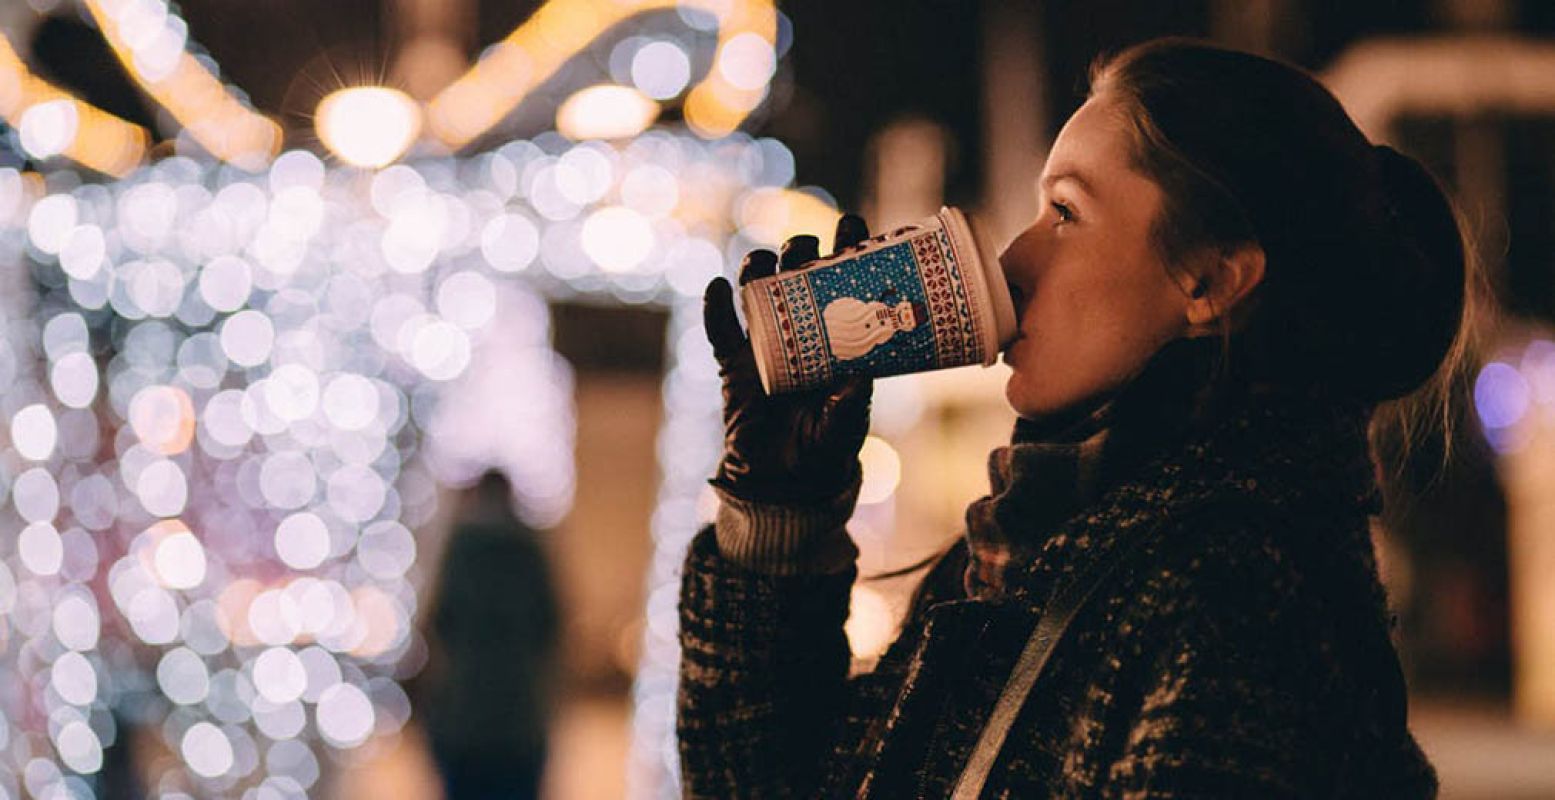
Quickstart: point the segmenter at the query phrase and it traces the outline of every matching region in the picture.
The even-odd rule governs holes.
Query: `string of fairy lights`
[[[406,463],[422,429],[435,423],[436,387],[465,373],[473,337],[495,316],[498,281],[516,274],[548,294],[603,291],[619,302],[656,302],[678,307],[751,241],[690,235],[668,215],[665,175],[717,172],[716,164],[745,163],[722,181],[731,197],[789,180],[792,161],[776,142],[733,138],[712,144],[680,134],[655,132],[621,148],[542,137],[471,160],[396,166],[371,176],[327,170],[309,153],[287,152],[259,179],[172,158],[109,188],[91,184],[30,196],[19,173],[0,172],[10,214],[4,236],[8,257],[40,264],[37,313],[42,335],[7,341],[7,364],[43,361],[36,375],[15,374],[3,397],[12,433],[10,506],[20,527],[9,609],[14,623],[52,605],[51,627],[17,627],[40,652],[73,643],[50,658],[50,717],[113,708],[124,695],[91,687],[111,676],[154,671],[167,704],[166,742],[207,790],[257,769],[257,735],[294,742],[311,702],[322,741],[347,746],[403,722],[404,700],[388,677],[409,643],[415,595],[405,576],[415,557],[410,529],[430,515],[427,480]],[[677,313],[661,453],[668,467],[654,526],[665,554],[696,525],[694,503],[716,447],[713,375],[692,315]],[[517,486],[541,524],[564,514],[572,487],[551,485],[570,473],[570,400],[532,396],[539,390],[565,391],[542,325],[525,340],[504,340],[538,370],[523,382],[537,416],[508,436]],[[64,765],[89,775],[116,733],[106,720],[53,742]],[[673,620],[657,614],[651,634],[653,659],[673,677]],[[605,165],[589,195],[565,196],[578,163]],[[140,648],[101,650],[116,611]],[[106,569],[112,607],[99,607],[89,588]],[[545,317],[531,291],[520,296],[537,319]],[[431,242],[426,250],[388,245],[402,239]],[[322,702],[331,685],[352,702]],[[299,786],[318,765],[301,758]],[[621,242],[648,244],[641,253],[620,250]],[[48,750],[34,741],[26,764]],[[614,188],[623,202],[603,205]]]
[[[79,794],[119,733],[112,710],[133,704],[182,765],[165,776],[163,789],[201,795],[252,784],[306,790],[321,769],[305,740],[344,750],[403,725],[409,706],[392,676],[413,642],[415,540],[410,531],[431,517],[431,481],[467,479],[448,459],[414,457],[436,420],[439,391],[466,374],[476,340],[493,322],[500,300],[537,324],[502,348],[528,369],[503,449],[525,507],[541,525],[565,515],[572,491],[570,379],[549,346],[542,297],[587,294],[675,308],[660,457],[667,468],[654,527],[662,554],[673,554],[696,525],[695,502],[716,450],[716,378],[694,317],[682,310],[735,253],[755,245],[744,233],[674,214],[678,182],[695,175],[702,194],[736,206],[792,180],[792,159],[779,143],[736,135],[714,141],[658,130],[618,145],[541,136],[468,159],[404,163],[373,173],[330,169],[306,151],[286,152],[259,176],[172,157],[111,185],[30,182],[13,170],[0,170],[1,246],[11,263],[32,263],[37,301],[9,318],[3,407],[9,418],[6,521],[22,531],[0,574],[0,607],[9,613],[16,676],[37,692],[6,713],[11,769],[35,795],[58,783]],[[649,660],[673,678],[673,608],[660,608],[672,565],[657,562]],[[663,706],[670,696],[645,677],[641,702]],[[39,712],[49,724],[33,730],[21,709]],[[456,435],[426,440],[459,453]],[[143,686],[118,676],[148,675]]]
[[[133,79],[181,125],[176,156],[144,165],[146,134],[33,77],[20,57],[0,59],[0,67],[29,92],[2,109],[41,172],[0,169],[0,258],[12,265],[0,340],[1,518],[19,533],[0,559],[0,668],[10,689],[0,697],[0,795],[95,797],[107,750],[139,730],[158,796],[306,797],[337,761],[406,723],[410,705],[395,678],[416,647],[417,528],[432,517],[436,482],[459,482],[493,462],[508,470],[532,522],[551,525],[568,511],[573,490],[571,372],[549,346],[548,300],[568,297],[669,307],[671,329],[649,622],[636,697],[632,791],[645,797],[677,794],[673,744],[674,606],[666,599],[687,540],[707,510],[703,480],[716,456],[716,381],[694,311],[703,285],[740,254],[798,228],[826,228],[836,213],[823,194],[793,191],[794,158],[780,143],[734,132],[764,96],[775,66],[778,19],[770,3],[555,0],[426,107],[431,138],[453,150],[499,124],[503,110],[605,29],[644,11],[679,10],[688,36],[631,36],[611,53],[616,86],[653,105],[645,118],[614,132],[581,102],[557,122],[575,138],[548,133],[468,157],[438,156],[432,147],[399,164],[400,144],[370,168],[328,165],[307,151],[281,151],[280,131],[189,44],[187,24],[162,0],[85,0],[84,5]],[[467,429],[439,400],[499,373],[522,399],[499,436]],[[713,32],[719,39],[706,75],[694,85],[689,38]],[[503,370],[470,370],[492,330],[500,334]],[[688,127],[649,129],[660,103],[679,98]],[[83,177],[66,160],[119,180]]]

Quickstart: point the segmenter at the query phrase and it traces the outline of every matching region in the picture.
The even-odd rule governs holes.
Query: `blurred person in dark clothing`
[[[534,532],[514,515],[512,486],[501,472],[491,471],[462,493],[428,615],[429,661],[416,683],[416,697],[448,800],[520,799],[537,797],[547,755],[546,733],[556,686],[557,604],[546,556]]]

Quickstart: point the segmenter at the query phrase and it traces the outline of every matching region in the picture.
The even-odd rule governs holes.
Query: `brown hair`
[[[1281,62],[1192,40],[1173,38],[1147,41],[1092,64],[1090,95],[1116,101],[1132,125],[1135,167],[1158,183],[1167,199],[1151,233],[1168,264],[1178,264],[1196,250],[1256,243],[1265,251],[1266,270],[1263,282],[1221,321],[1224,369],[1237,380],[1295,386],[1374,404],[1373,439],[1384,426],[1403,443],[1397,458],[1407,458],[1410,444],[1434,433],[1444,438],[1443,461],[1450,455],[1456,404],[1465,394],[1489,311],[1485,278],[1467,245],[1462,220],[1438,181],[1415,159],[1367,140],[1332,94],[1308,73]]]
[[[1461,217],[1436,179],[1415,159],[1367,140],[1332,94],[1308,74],[1289,64],[1188,39],[1153,39],[1092,63],[1090,95],[1116,101],[1132,127],[1134,167],[1160,185],[1166,201],[1150,233],[1170,270],[1201,250],[1257,243],[1265,252],[1266,272],[1259,286],[1218,321],[1222,355],[1211,380],[1283,385],[1370,405],[1372,450],[1387,459],[1384,478],[1401,476],[1415,446],[1433,435],[1442,438],[1440,475],[1451,455],[1455,424],[1493,314],[1486,278],[1472,255]],[[904,575],[938,561],[960,543],[909,566],[864,578],[873,581]]]

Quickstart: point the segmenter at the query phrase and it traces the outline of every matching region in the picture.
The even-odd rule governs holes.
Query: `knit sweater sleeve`
[[[858,497],[861,482],[856,478],[843,492],[824,502],[803,506],[793,506],[757,502],[738,497],[714,483],[713,488],[720,502],[715,525],[715,535],[719,552],[731,562],[755,571],[775,575],[795,575],[803,573],[841,573],[851,568],[860,552],[845,529]]]
[[[784,575],[756,572],[721,555],[712,526],[695,536],[685,561],[680,598],[680,682],[677,701],[677,729],[684,798],[780,798],[816,796],[846,698],[850,652],[843,629],[856,568],[851,565],[843,572]]]
[[[872,727],[881,721],[904,675],[921,628],[912,616],[874,670],[849,679],[850,652],[843,629],[856,567],[839,572],[802,572],[788,575],[759,571],[734,560],[723,551],[712,526],[696,535],[685,559],[680,598],[680,677],[677,699],[677,730],[684,798],[808,798],[848,793]],[[966,559],[943,559],[926,580],[928,602],[958,588]]]

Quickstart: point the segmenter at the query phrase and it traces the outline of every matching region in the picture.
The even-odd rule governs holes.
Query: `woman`
[[[1045,797],[1432,797],[1437,779],[1405,725],[1405,691],[1367,528],[1379,502],[1367,440],[1368,423],[1437,391],[1461,369],[1469,272],[1454,215],[1440,188],[1417,162],[1366,140],[1330,94],[1302,71],[1266,59],[1178,39],[1136,46],[1094,68],[1090,96],[1056,139],[1041,179],[1042,212],[1000,258],[1016,298],[1020,335],[1003,354],[1013,370],[1005,395],[1020,416],[1011,443],[990,455],[991,492],[968,508],[966,534],[925,577],[900,635],[872,673],[850,679],[843,626],[858,553],[843,529],[858,492],[857,451],[868,427],[868,383],[803,395],[763,396],[724,281],[713,281],[706,296],[706,327],[724,375],[726,449],[713,483],[722,503],[715,525],[696,536],[686,560],[681,599],[682,658],[678,729],[687,797],[950,797]],[[1039,620],[1074,611],[1039,672],[1014,667]],[[742,282],[817,257],[814,238],[795,237],[780,257],[758,250],[742,265]],[[996,712],[1009,723],[1005,737],[984,742],[985,784],[962,778]],[[843,218],[837,236],[845,244],[865,235],[857,218]],[[1023,671],[1037,676],[1025,695],[1005,689]],[[1087,600],[1071,602],[1081,585],[1094,585]]]

